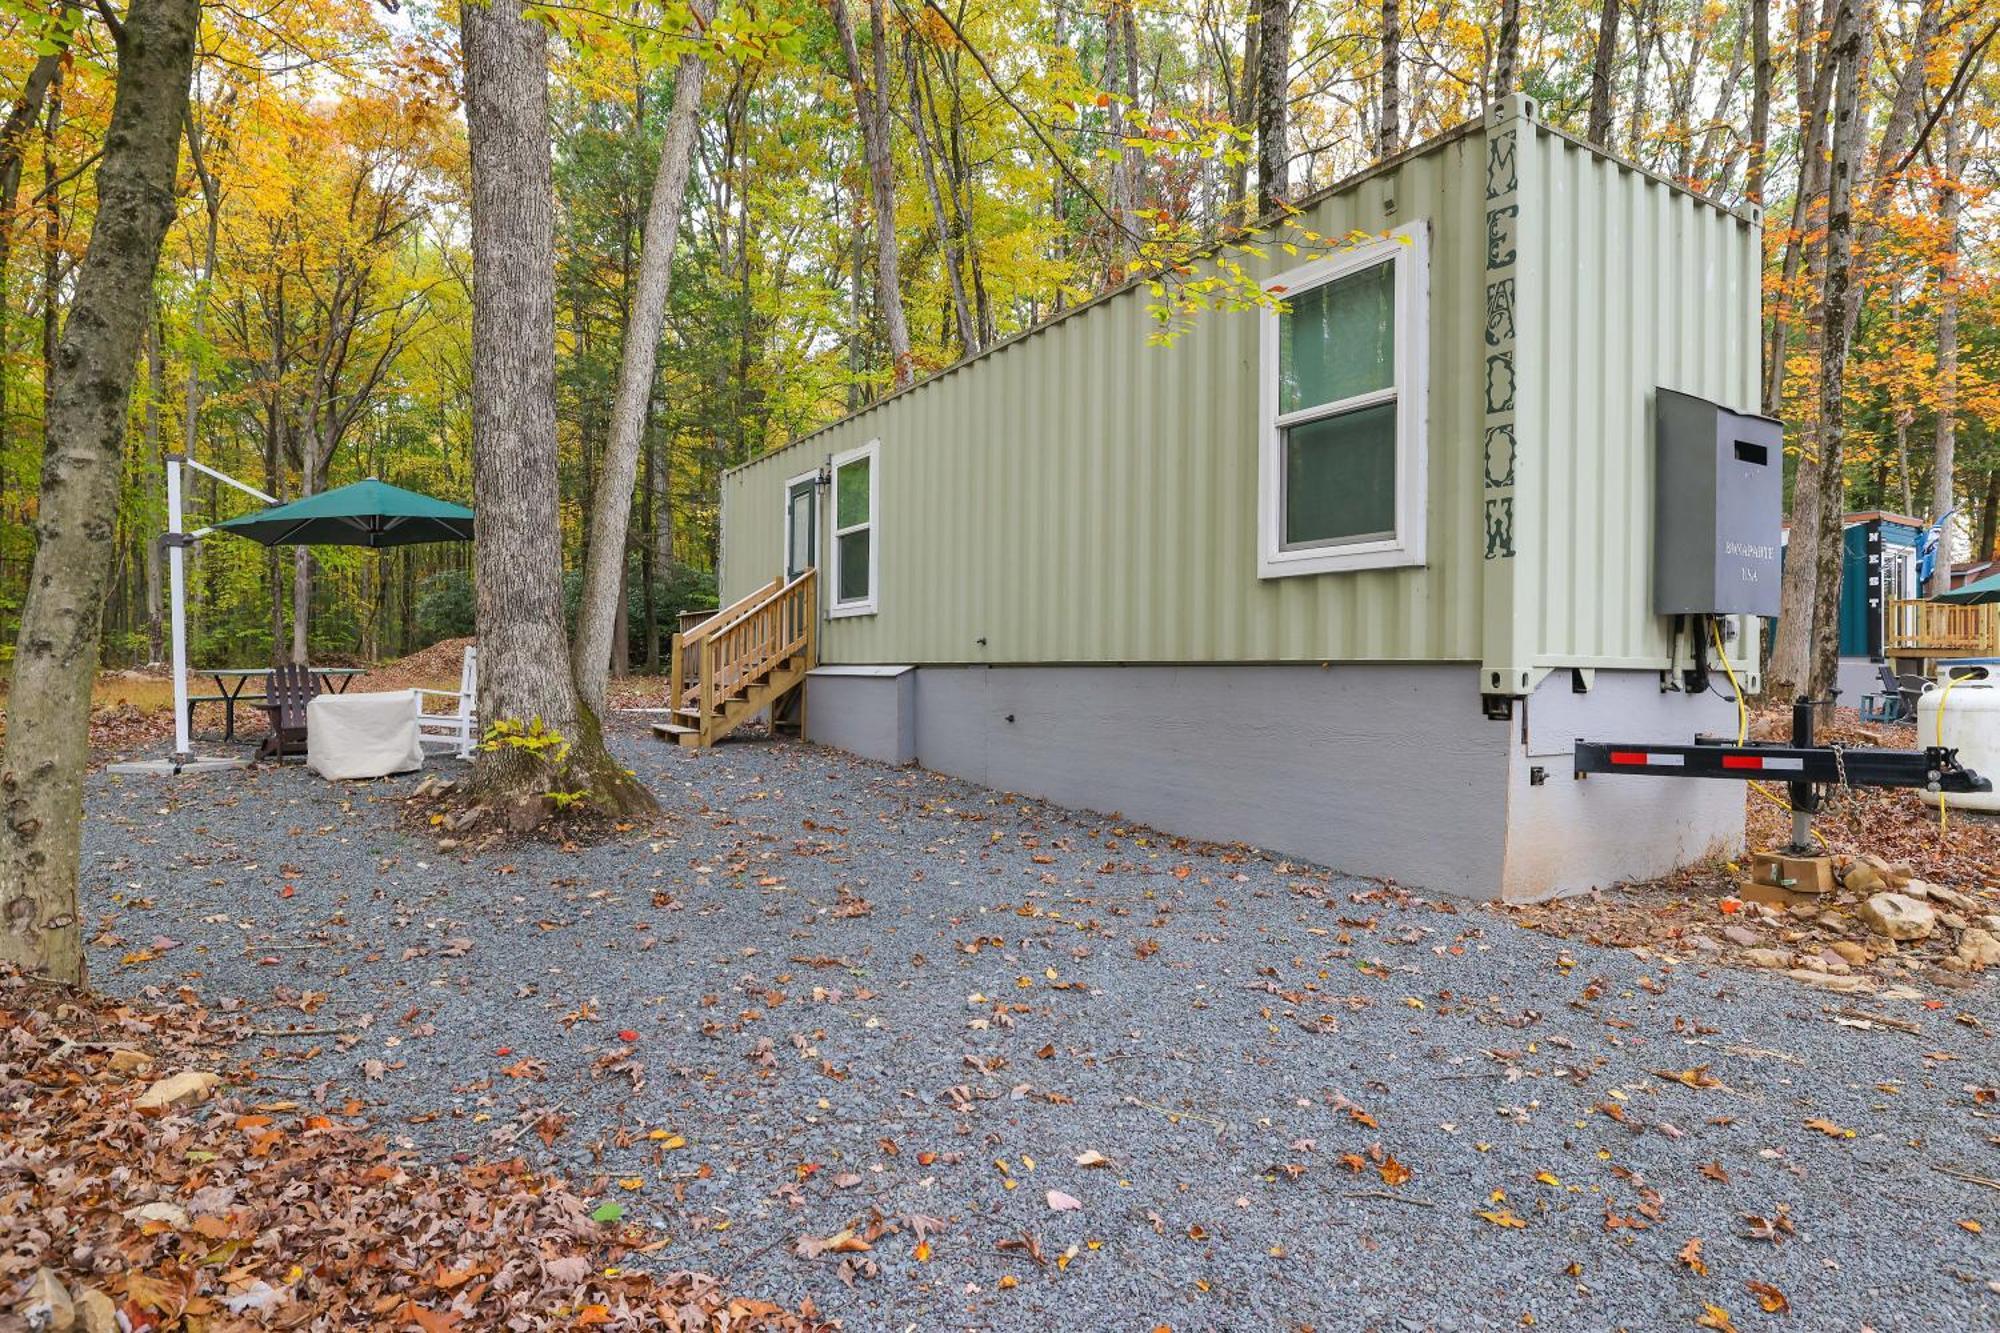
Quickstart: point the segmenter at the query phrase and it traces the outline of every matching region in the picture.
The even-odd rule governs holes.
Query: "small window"
[[[832,577],[829,616],[835,617],[873,613],[876,609],[878,550],[876,533],[878,504],[877,469],[879,441],[874,441],[832,459],[833,522],[832,527]]]
[[[1263,445],[1261,454],[1260,577],[1277,577],[1424,563],[1425,395],[1424,361],[1427,314],[1427,229],[1421,222],[1278,276],[1267,288],[1284,296],[1285,310],[1263,312]]]

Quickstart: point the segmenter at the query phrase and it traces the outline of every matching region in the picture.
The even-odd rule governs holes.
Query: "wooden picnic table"
[[[239,700],[253,702],[263,700],[264,694],[244,694],[251,680],[261,680],[270,674],[270,667],[196,669],[193,674],[207,676],[216,682],[217,693],[213,695],[188,696],[189,726],[192,731],[195,704],[202,702],[221,702],[225,710],[224,741],[234,740],[236,704]],[[355,678],[367,674],[367,668],[345,667],[309,667],[311,674],[335,694],[343,694]]]

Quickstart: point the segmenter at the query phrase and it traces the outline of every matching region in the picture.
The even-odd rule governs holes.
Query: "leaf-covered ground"
[[[618,743],[671,813],[600,845],[444,853],[397,818],[410,780],[332,789],[294,767],[181,780],[93,779],[87,849],[95,981],[112,994],[185,987],[255,1031],[210,1043],[209,1069],[257,1071],[258,1085],[223,1087],[232,1117],[280,1093],[311,1115],[368,1120],[429,1167],[512,1158],[565,1176],[582,1213],[614,1211],[658,1244],[619,1267],[714,1272],[732,1295],[821,1310],[847,1328],[1303,1328],[1661,1327],[1968,1328],[2000,1320],[2000,1130],[1993,988],[1890,990],[1857,1002],[1691,956],[1554,939],[1494,910],[1437,904],[1238,849],[1186,845],[1127,825],[788,743],[733,744],[699,756],[628,735]],[[211,1112],[187,1146],[242,1133]],[[533,1241],[493,1236],[496,1263]]]
[[[362,1100],[306,1092],[248,1052],[257,1022],[233,1000],[211,1010],[189,986],[119,1002],[0,980],[0,1237],[0,1288],[9,1298],[0,1327],[89,1330],[403,1327],[435,1332],[463,1328],[819,1329],[817,1319],[733,1294],[705,1275],[653,1270],[647,1258],[658,1242],[513,1156],[470,1166],[427,1162],[387,1147]]]

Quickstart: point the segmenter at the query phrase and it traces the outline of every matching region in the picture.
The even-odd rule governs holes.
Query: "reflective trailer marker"
[[[1684,767],[1686,763],[1685,756],[1672,753],[1614,750],[1609,755],[1610,762],[1615,765],[1632,766],[1667,766]]]
[[[1758,771],[1777,771],[1800,772],[1804,771],[1804,759],[1798,758],[1734,754],[1725,754],[1722,758],[1722,766],[1726,769]]]

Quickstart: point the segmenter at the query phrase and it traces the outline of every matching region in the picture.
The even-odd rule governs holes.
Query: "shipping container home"
[[[1703,407],[1747,408],[1758,399],[1759,220],[1725,208],[1540,124],[1529,99],[1511,96],[1491,114],[1305,201],[1303,225],[1347,244],[1246,260],[1286,307],[1203,313],[1171,346],[1148,345],[1157,324],[1143,285],[1113,292],[725,475],[722,498],[722,600],[754,609],[786,587],[813,597],[812,625],[758,630],[782,654],[817,653],[804,689],[808,738],[1204,838],[1238,841],[1439,892],[1518,901],[1661,872],[1741,843],[1743,791],[1734,784],[1572,776],[1574,739],[1677,740],[1736,728],[1728,681],[1691,691],[1684,676],[1720,637],[1746,690],[1759,673],[1756,618],[1656,613],[1656,502],[1678,515],[1654,479],[1663,401],[1707,412],[1695,453],[1714,507],[1772,482],[1769,524],[1748,539],[1670,517],[1673,531],[1733,560],[1712,612],[1754,611],[1777,579],[1776,447],[1727,442],[1772,426]]]
[[[1878,671],[1887,661],[1894,626],[1889,621],[1893,604],[1919,598],[1918,553],[1925,524],[1915,518],[1883,512],[1853,513],[1843,516],[1843,552],[1839,623],[1838,687],[1840,702],[1855,707],[1862,695],[1882,690]]]

